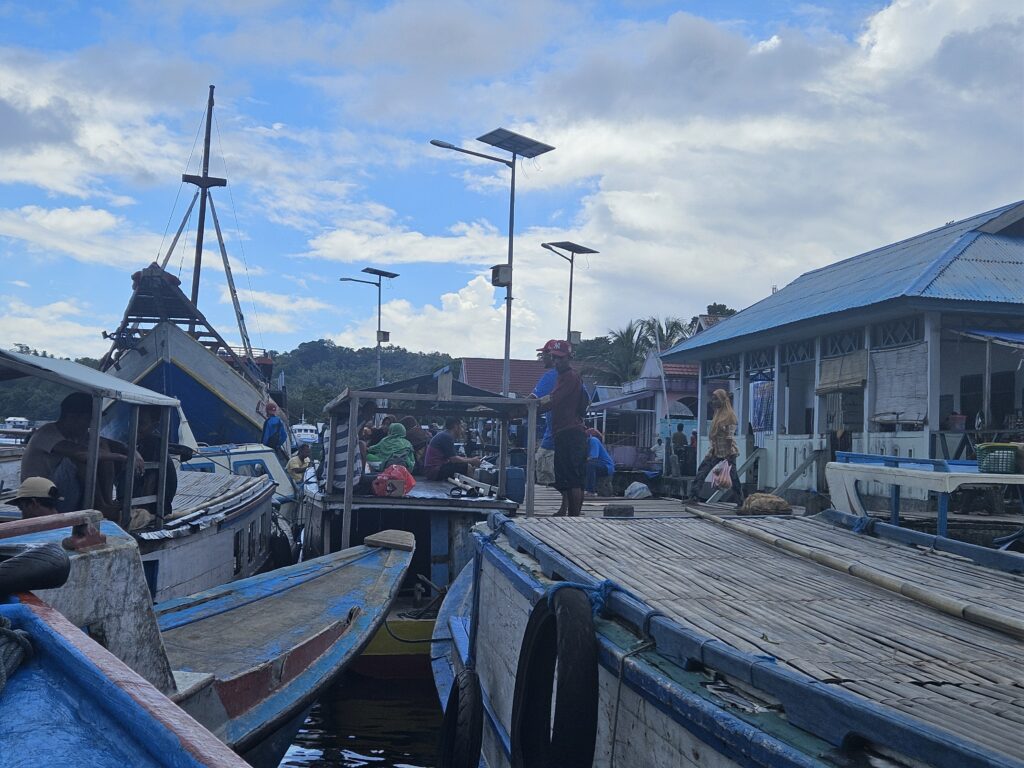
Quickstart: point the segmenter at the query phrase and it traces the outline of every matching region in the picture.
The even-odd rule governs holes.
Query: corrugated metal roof
[[[478,388],[501,393],[503,378],[503,359],[479,358],[462,358],[461,381]],[[543,363],[538,360],[520,359],[510,359],[510,392],[524,398],[530,394],[545,371]]]
[[[49,357],[45,358],[37,356],[0,350],[0,380],[8,380],[31,376],[62,385],[77,391],[85,392],[94,397],[101,397],[136,404],[175,407],[180,404],[177,400],[72,361]]]
[[[701,348],[798,322],[867,306],[902,297],[1024,303],[1024,239],[983,233],[976,230],[1016,207],[1024,208],[1024,202],[1017,202],[925,233],[804,274],[779,291],[665,352],[663,357],[685,359],[685,354]]]

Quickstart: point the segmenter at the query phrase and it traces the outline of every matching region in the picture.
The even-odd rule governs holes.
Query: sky
[[[370,286],[338,281],[369,265],[401,274],[383,285],[382,323],[394,343],[411,350],[501,358],[504,344],[505,290],[490,285],[490,267],[507,260],[510,171],[505,165],[431,146],[431,138],[508,158],[475,138],[501,126],[556,147],[516,166],[512,355],[521,358],[565,331],[570,266],[539,244],[570,240],[600,252],[575,259],[571,325],[588,339],[648,316],[689,318],[714,301],[743,309],[810,269],[1024,198],[1024,6],[1017,0],[844,0],[813,3],[506,0],[378,2],[244,0],[136,2],[0,1],[0,348],[23,344],[64,356],[102,355],[131,293],[131,273],[164,256],[195,191],[180,175],[199,172],[208,86],[216,85],[210,173],[229,181],[212,192],[250,335],[255,346],[282,351],[319,337],[356,348],[375,344],[378,292]],[[239,339],[213,226],[208,222],[198,306],[226,338]],[[195,242],[195,211],[167,265],[190,289]]]

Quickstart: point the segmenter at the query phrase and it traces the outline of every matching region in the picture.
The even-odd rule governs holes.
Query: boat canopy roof
[[[175,407],[180,404],[176,398],[166,396],[72,361],[0,350],[0,381],[12,380],[30,376],[59,384],[91,395],[138,405],[151,405]]]

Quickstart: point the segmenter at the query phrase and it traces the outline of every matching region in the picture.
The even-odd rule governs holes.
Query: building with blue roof
[[[890,455],[940,458],[962,449],[963,425],[979,427],[980,439],[1004,438],[1024,431],[1024,200],[967,218],[804,274],[780,290],[663,353],[666,362],[696,361],[700,363],[699,403],[702,446],[705,450],[709,394],[719,387],[732,393],[740,425],[747,425],[748,440],[740,440],[741,462],[758,447],[758,487],[774,489],[810,458],[821,458],[829,447]],[[814,460],[797,476],[793,488],[822,492]]]

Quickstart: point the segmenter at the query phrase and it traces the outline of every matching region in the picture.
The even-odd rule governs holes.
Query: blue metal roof
[[[791,324],[904,297],[951,300],[1024,303],[1024,238],[978,231],[983,227],[1014,208],[1021,208],[1020,217],[1012,215],[1008,219],[1024,217],[1024,202],[1017,202],[836,263],[804,274],[777,292],[663,353],[665,359],[686,359],[688,352]]]

